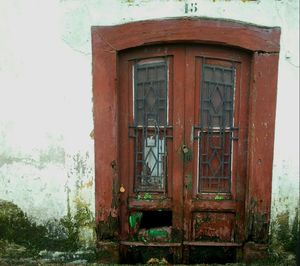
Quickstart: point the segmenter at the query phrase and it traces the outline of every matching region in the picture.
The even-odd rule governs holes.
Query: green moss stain
[[[271,228],[271,233],[272,237],[271,242],[271,247],[275,253],[280,254],[284,252],[289,252],[296,253],[297,241],[299,241],[299,219],[298,208],[295,211],[295,216],[291,224],[290,221],[290,215],[288,211],[281,213],[277,215],[275,221],[273,221]]]
[[[10,249],[16,250],[16,254],[23,254],[23,250],[35,256],[42,250],[64,252],[75,252],[80,249],[84,248],[93,249],[93,246],[87,246],[85,241],[84,230],[88,230],[95,231],[95,220],[89,204],[81,195],[82,190],[91,187],[92,174],[92,170],[88,165],[89,158],[87,153],[83,155],[77,154],[71,158],[72,163],[69,169],[68,176],[68,183],[66,184],[67,200],[67,214],[60,219],[52,219],[42,224],[38,224],[16,205],[8,201],[0,200],[0,245],[9,246],[9,249],[3,247],[2,251],[8,254]],[[63,162],[64,155],[63,151],[54,147],[39,157],[40,164],[36,167],[42,167],[48,162]],[[75,186],[71,187],[71,181]]]
[[[171,229],[168,227],[161,227],[159,228],[141,229],[138,232],[137,236],[137,240],[145,242],[151,242],[155,241],[162,242],[170,242],[171,240]]]
[[[271,236],[268,249],[268,253],[269,255],[268,260],[269,264],[264,263],[264,265],[296,265],[295,259],[297,251],[297,243],[299,240],[299,211],[297,208],[295,211],[295,218],[291,221],[289,212],[287,211],[278,214],[273,220],[271,224],[271,231],[270,229]],[[290,258],[288,262],[286,258]]]
[[[178,152],[181,159],[185,165],[192,161],[193,154],[192,151],[187,145],[183,144],[182,144],[180,148],[177,152],[177,154]]]
[[[225,199],[224,196],[220,195],[217,195],[213,198],[216,200],[224,200]]]
[[[94,219],[93,214],[90,209],[90,206],[81,198],[79,197],[75,199],[76,212],[74,216],[74,220],[75,220],[78,227],[88,226],[93,228],[95,223],[94,224]]]
[[[134,228],[136,226],[136,222],[133,216],[131,216],[133,215],[129,216],[129,224],[131,228]]]
[[[7,155],[8,154],[0,154],[0,167],[1,167],[6,164],[11,164],[17,162],[22,162],[23,160],[23,158],[16,157]]]
[[[249,213],[249,217],[247,223],[248,237],[248,241],[253,241],[256,243],[267,244],[269,239],[269,221],[268,214],[266,213],[261,213],[257,211],[257,199],[253,198],[252,198],[250,204]]]
[[[0,240],[7,245],[14,246],[20,246],[19,251],[23,249],[30,255],[37,255],[40,250],[67,251],[74,251],[81,248],[79,240],[78,228],[82,221],[75,216],[72,216],[69,212],[66,216],[59,220],[55,219],[49,221],[42,225],[36,223],[16,205],[7,201],[0,200]]]
[[[75,179],[76,191],[77,195],[78,194],[78,190],[83,187],[87,178],[87,177],[91,177],[93,171],[89,165],[89,160],[90,160],[88,151],[85,154],[77,153],[74,155],[69,157],[71,164],[69,168],[68,175],[69,179]]]
[[[168,232],[164,231],[166,230],[158,229],[149,229],[148,232],[149,237],[153,239],[156,238],[167,238],[168,236]]]
[[[113,196],[109,212],[110,212],[109,215],[106,220],[98,222],[96,231],[97,237],[98,240],[103,241],[103,240],[116,242],[118,240],[119,226],[118,210],[119,204],[119,193],[118,172],[118,166],[116,160],[111,161],[112,178],[113,182],[112,187],[112,191],[111,192]],[[102,216],[100,212],[98,216]]]
[[[75,212],[73,213],[71,212],[69,194],[68,195],[68,202],[67,215],[60,219],[60,224],[62,224],[64,228],[66,236],[65,243],[69,250],[75,250],[81,247],[83,241],[80,238],[80,229],[84,227],[95,228],[95,223],[93,215],[90,210],[88,205],[79,197],[75,199]]]
[[[0,200],[0,236],[1,240],[5,240],[16,244],[21,245],[28,249],[33,250],[37,250],[40,248],[46,248],[46,241],[51,239],[46,239],[47,231],[45,227],[38,225],[33,221],[16,205],[11,202]]]
[[[171,236],[171,241],[174,242],[181,242],[183,237],[183,233],[181,229],[173,228],[172,227]]]
[[[211,264],[216,265],[220,265],[217,263],[220,263],[228,265],[234,261],[235,261],[235,250],[234,248],[222,247],[191,247],[190,250],[189,263],[191,264],[204,265]]]
[[[107,219],[106,221],[100,222],[97,225],[96,232],[98,240],[102,241],[105,240],[113,241],[117,241],[118,239],[119,222],[117,217],[114,217],[110,214]]]
[[[202,223],[202,220],[198,218],[196,218],[195,225],[195,229],[197,232],[200,228]]]
[[[277,238],[283,245],[285,249],[289,249],[291,234],[291,232],[289,224],[289,213],[287,212],[283,212],[285,213],[278,214],[276,218],[277,224],[278,224],[277,233]]]
[[[297,208],[296,211],[295,217],[292,224],[291,233],[290,244],[288,248],[289,248],[289,250],[296,253],[297,251],[297,244],[299,244],[300,240],[300,226],[299,215],[299,211]],[[298,247],[299,249],[299,246]],[[298,251],[299,253],[299,250]]]
[[[21,164],[30,165],[36,168],[41,169],[45,168],[49,164],[65,164],[65,151],[62,144],[63,138],[62,136],[52,136],[48,135],[46,139],[50,142],[46,149],[38,149],[38,156],[33,156],[29,154],[19,152],[13,155],[11,149],[12,148],[8,147],[6,152],[4,148],[0,154],[0,167],[6,164],[21,163]],[[5,135],[2,131],[2,136],[0,136],[0,144],[4,143],[5,139]]]
[[[63,136],[57,136],[47,135],[50,144],[48,148],[44,150],[40,150],[39,155],[39,168],[43,168],[47,166],[48,163],[65,164],[65,151],[62,144],[63,144]]]
[[[93,171],[89,163],[90,160],[88,152],[83,154],[79,153],[68,157],[70,163],[68,173],[68,179],[66,185],[65,185],[68,196],[67,197],[67,214],[61,221],[67,229],[67,235],[71,242],[70,244],[74,248],[87,245],[94,245],[95,241],[96,232],[95,228],[96,228],[95,222],[94,215],[91,211],[91,203],[86,201],[84,195],[84,191],[87,189],[91,189],[93,185]],[[93,239],[85,239],[84,235],[84,231],[90,231]]]
[[[151,200],[152,199],[152,195],[149,193],[145,193],[143,197],[144,200]]]
[[[211,222],[211,218],[209,214],[207,212],[203,218],[202,222],[207,223]]]
[[[132,229],[135,229],[140,223],[142,218],[142,214],[144,213],[140,212],[133,212],[129,217],[129,224]]]
[[[185,178],[185,184],[186,190],[187,188],[190,192],[191,191],[193,187],[192,182],[192,174],[190,173],[186,175]]]

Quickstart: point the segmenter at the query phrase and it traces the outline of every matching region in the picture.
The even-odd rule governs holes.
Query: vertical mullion
[[[199,185],[198,192],[201,192],[202,190],[203,184],[201,179],[202,173],[202,166],[201,164],[203,160],[202,157],[203,157],[202,150],[202,128],[200,125],[200,132],[198,134],[199,136],[198,141],[199,157],[199,163],[198,161],[199,165],[198,167],[199,171],[198,183]]]
[[[134,65],[134,80],[133,85],[134,83],[134,90],[133,88],[134,93],[134,97],[133,101],[134,105],[134,125],[137,126],[138,124],[138,107],[137,100],[135,99],[139,98],[137,96],[137,86],[138,88],[137,81],[137,67],[138,66]]]
[[[165,116],[164,125],[165,127],[169,125],[169,121],[168,121],[170,113],[169,115],[169,111],[168,106],[169,98],[169,94],[168,77],[168,70],[169,72],[168,64],[169,63],[165,62],[164,67],[164,80],[163,85],[165,89],[164,100],[165,112]]]
[[[224,160],[225,144],[226,146],[225,139],[226,135],[225,134],[226,123],[225,106],[225,102],[224,97],[225,93],[224,76],[224,70],[222,70],[222,92],[223,92],[222,97],[222,117],[220,130],[221,146],[221,175],[224,176]],[[221,183],[220,176],[219,175],[218,182],[218,192],[220,192],[220,181]]]
[[[211,116],[209,116],[209,121],[208,125],[209,131],[208,140],[209,138],[209,144],[210,144],[211,138],[211,134],[213,134],[213,126]],[[214,178],[214,176],[211,177],[213,178],[209,178],[209,190],[211,190],[211,185],[212,187],[211,183],[213,182],[211,182]],[[215,67],[213,67],[213,75],[212,80],[216,80],[215,77]],[[209,96],[211,106],[212,104],[212,92],[210,92],[210,98]],[[216,84],[214,84],[213,86],[214,92],[216,89]],[[210,164],[210,168],[211,172],[212,175],[212,168]],[[214,151],[211,152],[214,153]],[[211,165],[212,162],[210,162]],[[208,146],[210,147],[210,145]]]
[[[156,108],[156,116],[155,135],[155,139],[157,136],[157,149],[156,168],[156,177],[158,178],[161,176],[159,175],[160,163],[159,150],[160,146],[159,127],[160,123],[159,106],[159,100],[158,85],[157,87],[158,81],[158,68],[160,67],[154,67],[155,75],[155,81],[153,81],[153,87],[155,98],[155,104],[154,108]]]
[[[144,172],[144,169],[146,169],[145,154],[145,149],[144,145],[145,141],[145,136],[146,138],[148,128],[147,125],[146,120],[147,122],[146,107],[145,90],[145,82],[143,82],[143,90],[142,94],[143,100],[143,113],[142,130],[142,148],[141,146],[142,152],[142,173]],[[146,77],[145,79],[147,82],[149,73],[148,68],[145,68],[145,72]],[[144,178],[142,174],[142,179]]]
[[[203,190],[203,173],[203,143],[202,145],[203,138],[203,134],[204,120],[203,118],[204,114],[202,110],[203,110],[202,94],[202,90],[200,93],[200,98],[199,100],[200,104],[199,115],[200,123],[200,127],[198,135],[199,135],[198,142],[199,157],[198,168],[198,191],[200,194]],[[201,84],[201,88],[199,89],[205,90],[204,84],[204,67],[202,64],[201,71],[201,75],[202,79]],[[203,63],[204,61],[206,59],[203,59]]]
[[[229,189],[231,192],[231,177],[232,171],[231,167],[232,157],[232,147],[233,139],[232,141],[233,136],[233,132],[232,128],[234,127],[233,121],[234,113],[234,69],[232,69],[231,74],[231,82],[230,93],[231,91],[230,98],[230,110],[231,108],[230,115],[231,113],[230,120],[230,130],[231,128],[229,135],[230,133],[229,140],[229,160],[228,164],[229,180]]]
[[[167,131],[167,127],[169,124],[169,112],[168,107],[169,95],[168,76],[168,72],[169,70],[168,65],[168,61],[165,61],[164,66],[164,78],[163,87],[165,91],[164,92],[164,106],[165,108],[164,113],[165,111],[164,120],[164,148],[163,152],[164,152],[163,158],[164,164],[163,169],[163,187],[165,190],[165,192],[167,192],[168,184],[168,180],[167,175],[168,177],[168,171],[167,167],[168,163],[168,154],[167,137],[166,139]]]
[[[221,143],[221,168],[220,175],[218,177],[218,192],[220,192],[221,188],[220,189],[221,176],[224,176],[224,139],[225,133],[223,127],[220,131],[219,135]]]
[[[204,119],[201,119],[201,133],[200,131],[201,138],[200,136],[201,143],[200,141],[201,151],[202,149],[205,153],[205,147],[203,147],[205,140],[207,145],[207,136],[205,136],[204,131],[204,127],[205,127],[204,123]],[[203,169],[204,165],[203,160],[204,162],[203,158],[202,159],[202,161],[200,165],[200,174],[201,172],[200,178],[201,180],[201,175],[204,176],[206,172],[206,180],[207,178],[207,164],[205,169]],[[202,82],[202,86],[201,97],[200,101],[204,96],[204,92],[203,90],[207,89],[204,84],[206,83]],[[202,101],[201,104],[201,112],[200,117],[202,117],[204,112],[203,103]],[[205,80],[204,69],[204,67],[202,67],[202,74],[203,80]],[[204,189],[204,180],[202,178],[202,186]],[[208,123],[208,115],[207,118],[206,123]],[[201,152],[201,157],[204,157],[203,156],[203,154]],[[206,152],[206,158],[204,159],[207,159],[207,154]],[[202,142],[203,140],[203,144]],[[208,135],[208,132],[207,133]],[[208,183],[208,180],[207,181]],[[201,181],[200,182],[201,184]]]
[[[138,154],[137,149],[138,151],[138,146],[139,132],[137,128],[135,128],[135,182],[134,189],[136,192],[136,185],[138,184],[137,180],[138,176]]]
[[[163,129],[163,139],[165,140],[163,144],[164,144],[163,155],[162,159],[163,179],[163,188],[167,188],[168,187],[167,184],[167,165],[168,155],[167,146],[166,129],[166,125]]]
[[[137,189],[138,179],[138,156],[138,151],[139,147],[138,145],[139,135],[139,131],[137,127],[138,123],[138,116],[139,118],[138,111],[137,96],[138,85],[137,84],[137,67],[135,63],[134,68],[134,83],[133,81],[134,87],[134,97],[133,101],[134,105],[134,120],[135,130],[134,128],[135,134],[135,144],[134,148],[135,166],[134,173],[135,171],[135,176],[134,180],[135,182],[134,187],[134,191],[138,190]]]

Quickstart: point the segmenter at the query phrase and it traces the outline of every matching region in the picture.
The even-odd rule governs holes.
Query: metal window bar
[[[167,102],[168,92],[167,85],[168,87],[167,70],[168,65],[166,58],[163,61],[157,62],[139,64],[139,61],[135,62],[134,69],[134,125],[129,125],[129,137],[135,138],[134,154],[135,152],[135,167],[134,188],[135,192],[166,192],[167,160],[167,140],[172,138],[172,126],[168,125],[167,116],[168,109]]]
[[[198,193],[229,193],[231,189],[231,171],[232,149],[232,141],[237,140],[237,136],[238,128],[233,126],[235,69],[233,68],[226,68],[218,66],[203,64],[202,69],[201,99],[200,124],[193,127],[193,135],[195,140],[198,140],[199,149],[199,172]],[[217,139],[218,145],[213,142]]]

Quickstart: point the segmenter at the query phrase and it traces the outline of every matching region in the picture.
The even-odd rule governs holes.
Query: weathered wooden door
[[[119,57],[119,89],[118,93],[119,115],[119,129],[120,237],[122,246],[160,246],[174,248],[178,261],[184,256],[188,261],[188,255],[196,246],[219,246],[224,247],[239,246],[245,238],[245,193],[247,160],[248,97],[250,69],[250,60],[246,53],[238,50],[206,45],[195,45],[174,44],[142,47],[123,51]]]

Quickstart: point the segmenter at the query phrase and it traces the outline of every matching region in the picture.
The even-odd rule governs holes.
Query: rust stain
[[[90,180],[84,183],[80,186],[80,189],[87,188],[91,188],[93,185],[93,180]]]
[[[90,135],[89,135],[91,139],[94,139],[94,128],[90,133]]]

